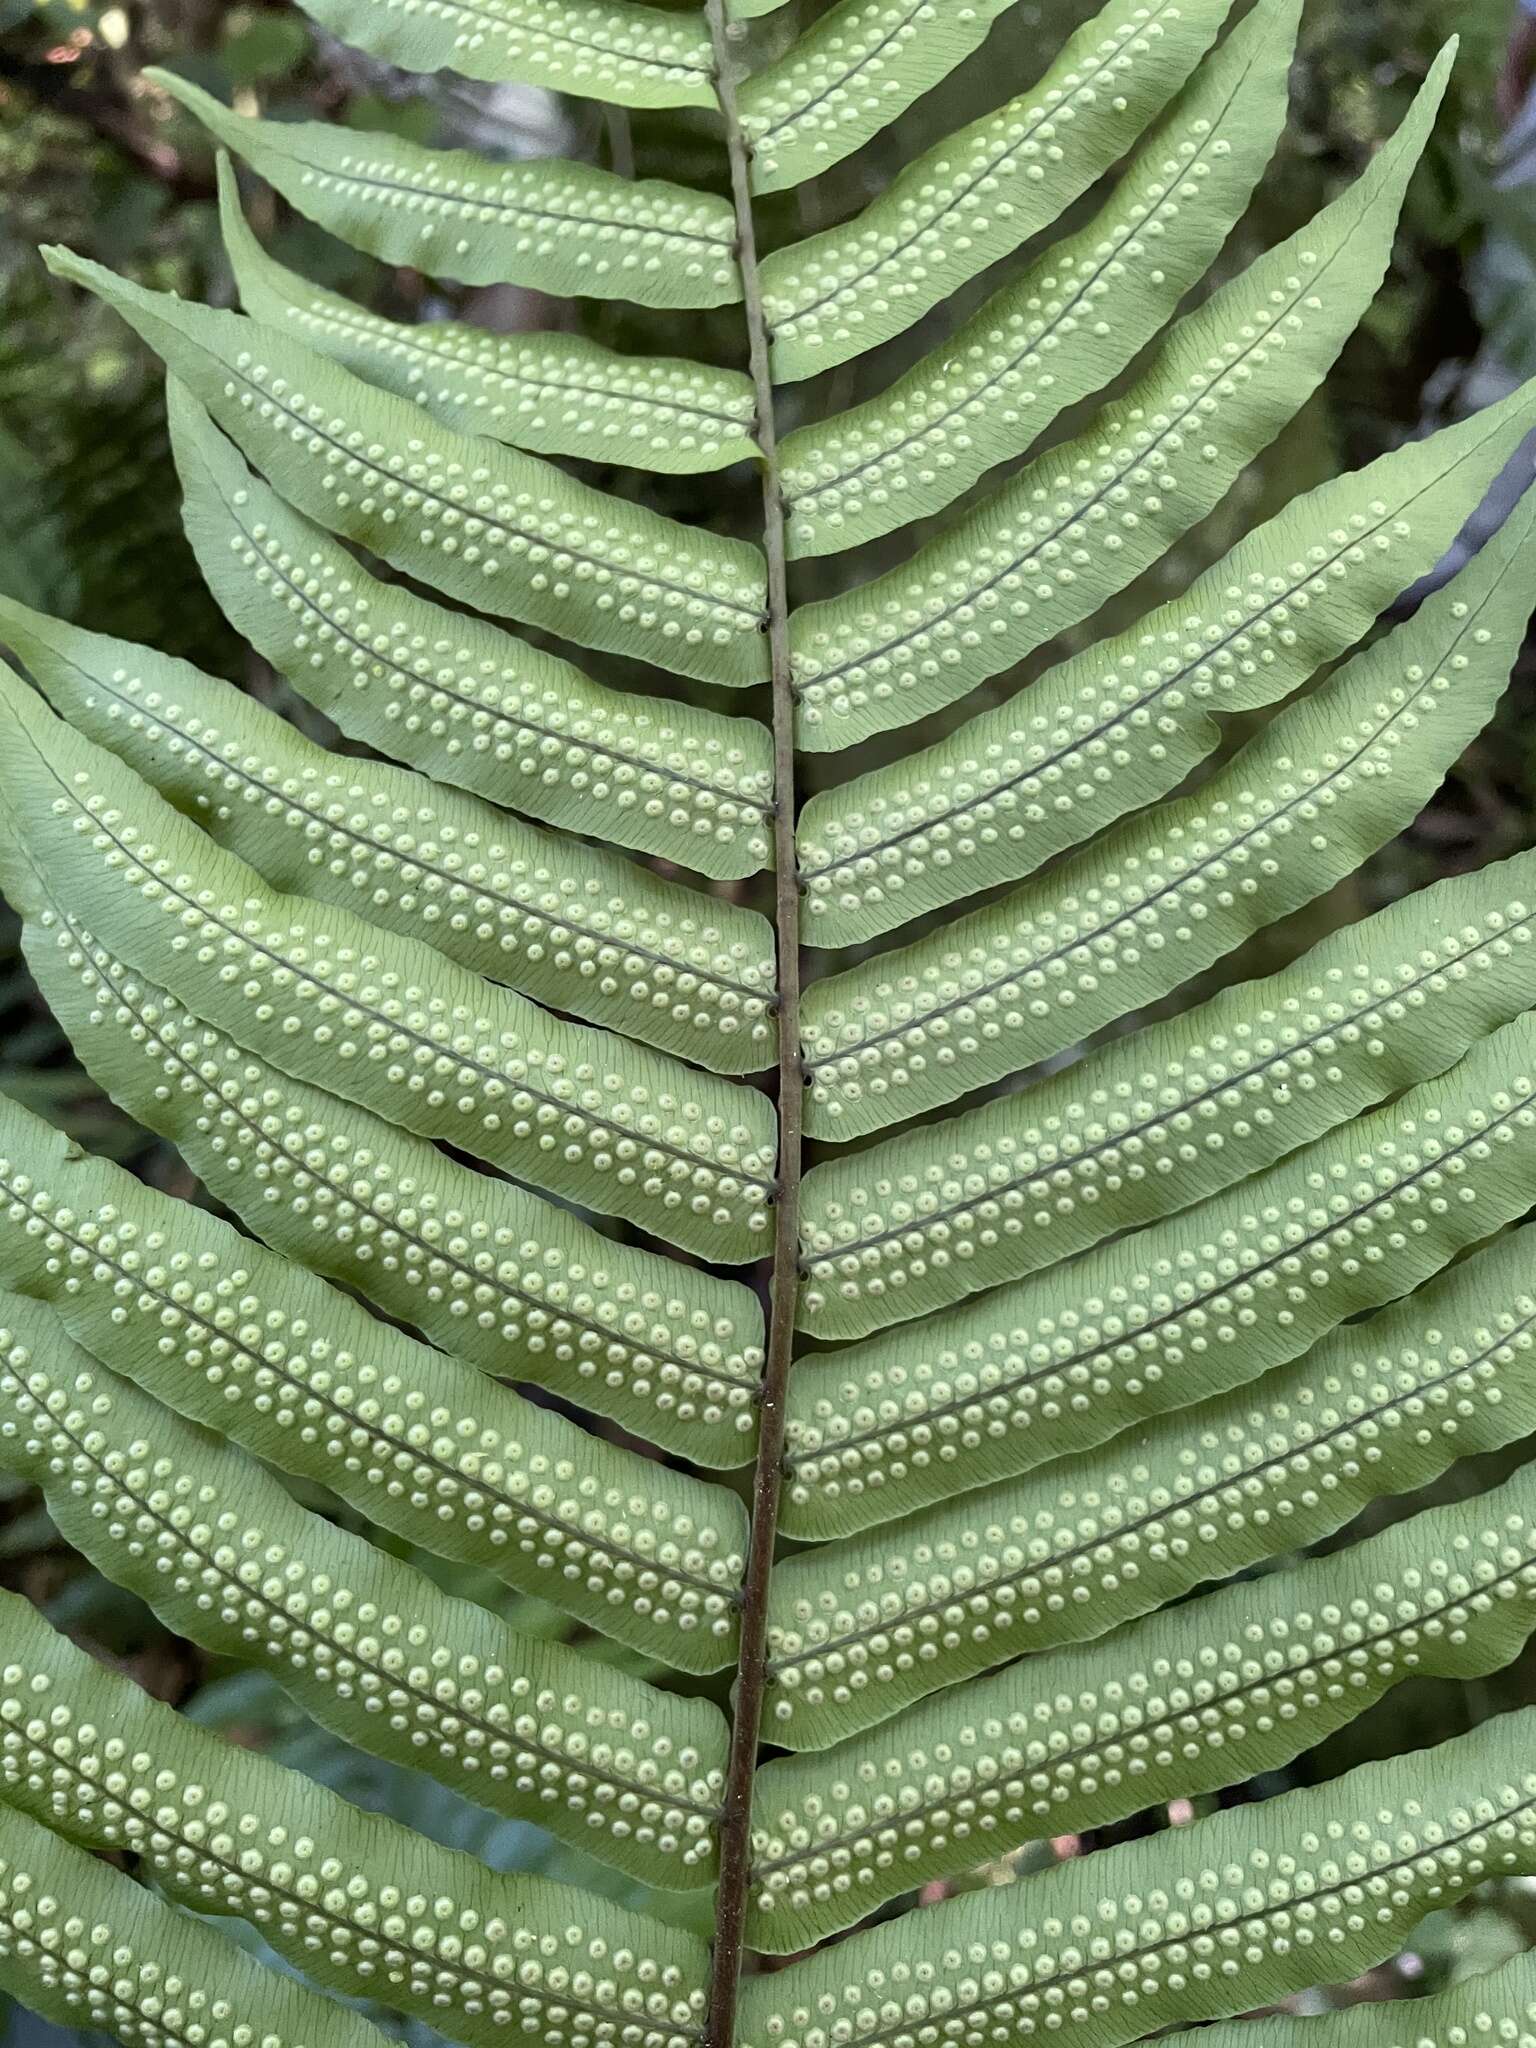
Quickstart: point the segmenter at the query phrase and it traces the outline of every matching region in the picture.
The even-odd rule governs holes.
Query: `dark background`
[[[36,245],[59,240],[148,284],[228,304],[209,151],[194,124],[139,75],[147,63],[168,63],[251,113],[318,118],[498,153],[563,153],[704,183],[719,176],[711,122],[699,116],[624,117],[522,91],[406,78],[326,39],[287,0],[0,1],[0,586],[36,607],[185,656],[254,690],[321,739],[335,736],[231,635],[202,589],[180,529],[157,364],[108,311],[49,278]],[[1293,126],[1257,202],[1223,259],[1217,282],[1294,228],[1354,176],[1400,117],[1445,34],[1464,39],[1450,103],[1412,193],[1390,278],[1327,385],[1212,518],[1120,603],[1118,625],[1223,552],[1241,528],[1303,488],[1496,398],[1536,368],[1536,147],[1528,183],[1501,178],[1500,76],[1509,84],[1511,0],[1310,0],[1294,84]],[[423,1780],[364,1759],[302,1721],[267,1679],[218,1668],[62,1545],[36,1495],[0,1480],[0,1579],[158,1695],[430,1833],[492,1859],[624,1890],[532,1827],[494,1821]],[[1434,879],[1536,843],[1536,661],[1528,649],[1500,714],[1413,828],[1350,882],[1223,968],[1225,980],[1268,970],[1330,930]],[[764,224],[770,240],[808,232],[855,207],[911,153],[1031,82],[1049,51],[1091,10],[1090,0],[1019,0],[981,55],[828,185],[772,204]],[[163,1189],[201,1198],[177,1156],[126,1120],[83,1076],[30,985],[10,915],[0,903],[0,1086]],[[288,265],[400,319],[459,315],[498,329],[573,323],[580,315],[512,287],[461,293],[353,255],[252,186],[247,211],[276,254]],[[1433,1919],[1400,1964],[1299,2004],[1421,1994],[1536,1942],[1536,1887],[1510,1882]],[[1481,1685],[1410,1687],[1289,1773],[1225,1796],[1251,1799],[1387,1751],[1433,1741],[1536,1694],[1536,1657]],[[659,317],[595,307],[584,316],[604,341],[734,359],[739,315],[689,316],[684,334]],[[750,516],[750,478],[644,480],[610,472],[598,481],[649,495],[677,517],[716,524]],[[457,1590],[550,1629],[569,1625],[455,1569],[420,1559]],[[854,364],[794,401],[835,410],[865,395],[871,371]],[[1529,1445],[1437,1489],[1474,1491],[1530,1453]],[[878,382],[936,337],[928,325],[879,359]],[[758,31],[767,48],[818,9],[801,0]],[[51,2032],[0,2004],[0,2036],[35,2043]],[[798,596],[824,595],[838,564],[810,563]],[[1069,1840],[1025,1852],[1018,1869],[1092,1845]],[[1149,1815],[1119,1834],[1191,1819],[1182,1809]],[[885,565],[877,549],[856,573]]]

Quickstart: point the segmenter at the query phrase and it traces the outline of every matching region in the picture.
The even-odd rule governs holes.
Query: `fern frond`
[[[1196,793],[1130,821],[1072,861],[992,904],[907,946],[817,982],[804,1003],[803,1036],[808,1075],[808,1129],[847,1140],[940,1105],[1062,1050],[1128,1012],[1159,999],[1271,921],[1322,894],[1411,822],[1494,711],[1527,624],[1528,598],[1517,565],[1536,510],[1528,504],[1475,562],[1410,620],[1285,712]]]
[[[124,1852],[169,1898],[198,1913],[236,1914],[261,1930],[279,1955],[334,1992],[398,2008],[477,2048],[525,2031],[554,2048],[633,2042],[637,2048],[690,2048],[702,2034],[705,1951],[698,1939],[538,1877],[505,1874],[348,1802],[300,1774],[211,1734],[80,1652],[15,1595],[0,1594],[5,1663],[0,1672],[0,1802],[96,1852]]]
[[[268,325],[285,329],[344,367],[414,402],[447,425],[546,455],[570,455],[679,475],[710,471],[751,457],[754,402],[750,384],[741,374],[679,359],[623,355],[583,335],[539,332],[495,333],[447,320],[406,325],[377,315],[284,269],[264,251],[246,221],[228,158],[218,160],[223,237],[246,314]]]
[[[1386,266],[1402,201],[1444,93],[1449,54],[1442,57],[1401,128],[1361,180],[1321,215],[1174,327],[1149,371],[1080,435],[1036,460],[902,565],[873,582],[797,611],[793,638],[803,713],[802,744],[814,752],[839,748],[942,708],[1094,613],[1207,514],[1315,390],[1376,293]]]
[[[532,1382],[600,1413],[698,1465],[729,1468],[750,1456],[764,1321],[758,1299],[745,1287],[611,1241],[563,1209],[457,1162],[397,1124],[293,1079],[190,1011],[107,949],[82,925],[43,895],[23,933],[27,962],[87,1071],[127,1112],[177,1145],[192,1170],[258,1237],[303,1266],[350,1286],[388,1313],[491,1375]]]
[[[1508,2048],[1536,2048],[1536,1962],[1523,1955],[1485,1974],[1474,1974],[1446,1990],[1424,1997],[1363,2002],[1329,2013],[1325,2019],[1264,2016],[1265,2048],[1457,2048],[1486,2039]],[[1240,2021],[1175,2038],[1183,2048],[1254,2048],[1252,2021]],[[1320,2024],[1327,2035],[1326,2044],[1319,2040]]]
[[[653,662],[704,680],[740,686],[763,680],[764,575],[760,551],[680,524],[577,482],[540,459],[439,426],[406,400],[376,389],[274,329],[143,289],[64,251],[48,252],[55,272],[96,292],[117,309],[296,507],[434,588],[587,645]]]
[[[760,195],[793,188],[836,165],[893,122],[983,43],[994,21],[1005,12],[1011,0],[976,0],[955,9],[927,0],[841,0],[797,38],[782,57],[745,78],[739,96],[742,126],[752,151],[752,187]]]
[[[1246,205],[1286,117],[1285,60],[1294,43],[1299,9],[1294,0],[1279,0],[1250,14],[1196,72],[1183,94],[1145,140],[1106,203],[1087,228],[1048,249],[947,340],[883,392],[848,410],[795,429],[783,442],[781,461],[791,552],[801,558],[853,547],[944,509],[996,464],[1022,453],[1069,406],[1103,388],[1158,331],[1208,267]]]
[[[520,82],[636,108],[714,106],[713,65],[707,31],[697,16],[640,4],[635,0],[432,0],[430,5],[401,6],[398,0],[304,0],[305,11],[334,36],[405,70],[419,72],[446,70],[491,83]]]
[[[0,1203],[8,1229],[0,1240],[0,1284],[49,1302],[76,1341],[160,1399],[288,1473],[329,1487],[375,1521],[422,1548],[486,1570],[674,1668],[708,1674],[731,1659],[747,1520],[736,1495],[607,1442],[369,1316],[359,1305],[212,1217],[140,1185],[122,1169],[79,1153],[53,1128],[17,1104],[0,1099]]]
[[[359,250],[386,261],[471,285],[511,282],[554,294],[621,298],[652,307],[702,309],[729,303],[740,296],[731,209],[723,200],[662,179],[637,183],[580,162],[536,159],[508,163],[457,150],[430,149],[398,137],[312,122],[269,121],[237,113],[188,80],[151,67],[144,75],[191,111],[220,143],[236,153],[307,217]]]
[[[857,218],[771,255],[760,267],[775,379],[788,384],[833,367],[901,333],[961,285],[1046,226],[1105,171],[1179,90],[1220,29],[1231,0],[1112,0],[1102,13],[1078,31],[1034,88],[917,158]]]
[[[771,1108],[757,1091],[696,1073],[667,1057],[561,1020],[450,963],[432,947],[385,932],[347,911],[280,894],[176,812],[121,763],[53,718],[30,692],[0,673],[0,711],[8,736],[0,784],[14,812],[5,868],[25,904],[30,869],[106,943],[204,1017],[230,1030],[295,1078],[327,1086],[426,1137],[448,1139],[546,1189],[665,1233],[682,1246],[727,1263],[751,1258],[763,1236],[775,1183]]]
[[[1443,1070],[1536,999],[1536,854],[1441,882],[1325,940],[1297,962],[1261,981],[1243,983],[1166,1023],[1156,1024],[1012,1095],[812,1168],[803,1184],[803,1326],[820,1337],[857,1337],[1031,1272],[1228,1187],[1401,1089]]]
[[[586,830],[600,816],[606,837],[718,878],[751,876],[767,861],[772,786],[770,737],[759,722],[610,690],[572,666],[469,615],[453,612],[373,577],[329,534],[292,509],[255,475],[184,387],[171,385],[170,415],[189,538],[213,595],[237,629],[343,731],[446,782],[569,830]]]
[[[1536,1714],[1510,1716],[1423,1754],[1362,1767],[1333,1784],[1286,1795],[1059,1866],[1022,1883],[974,1891],[751,1982],[743,1988],[743,2040],[753,2048],[882,2048],[889,2042],[942,2037],[964,2048],[1006,2038],[1020,2043],[1069,2035],[1082,2048],[1114,2048],[1171,2023],[1222,2017],[1284,1994],[1303,1969],[1312,1980],[1342,1980],[1388,1957],[1422,1917],[1494,1877],[1528,1875],[1536,1865]]]
[[[723,1788],[727,1727],[713,1705],[666,1694],[557,1642],[519,1633],[477,1605],[448,1596],[420,1571],[301,1507],[261,1465],[177,1417],[76,1348],[48,1308],[8,1294],[0,1300],[0,1466],[40,1485],[59,1531],[116,1582],[139,1594],[169,1626],[215,1652],[266,1668],[316,1721],[370,1754],[432,1774],[477,1803],[514,1818],[532,1819],[644,1882],[685,1890],[707,1880],[714,1858],[712,1822]]]
[[[190,2040],[205,2048],[242,2048],[257,2038],[264,2048],[382,2048],[386,2038],[369,2020],[240,1952],[235,1944],[10,1807],[0,1806],[0,1987],[66,2028],[100,2029],[143,2048],[179,2048]]]
[[[480,800],[448,794],[411,772],[356,761],[343,764],[232,686],[149,649],[83,631],[0,598],[0,636],[19,653],[63,720],[116,755],[277,889],[356,908],[387,929],[421,940],[478,974],[720,1072],[755,1072],[773,1061],[775,968],[771,926],[754,911],[694,894],[600,848],[582,848],[578,874],[569,843],[526,827]]]
[[[942,1694],[879,1732],[821,1755],[768,1763],[758,1778],[754,1945],[779,1954],[805,1950],[912,1888],[961,1875],[993,1853],[1015,1854],[1024,1843],[1119,1821],[1154,1805],[1190,1799],[1280,1768],[1413,1677],[1476,1678],[1505,1667],[1536,1628],[1536,1474],[1528,1470],[1488,1494],[1416,1515],[1348,1552],[1233,1586],[1050,1658],[1049,1682],[1031,1658],[953,1698]]]

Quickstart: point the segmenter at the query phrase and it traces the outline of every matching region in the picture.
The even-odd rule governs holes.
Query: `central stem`
[[[750,1894],[752,1798],[767,1682],[768,1603],[783,1480],[787,1388],[793,1353],[799,1246],[798,1224],[805,1082],[800,1053],[800,895],[796,853],[795,711],[790,643],[786,536],[778,454],[769,331],[764,309],[751,190],[751,147],[740,123],[726,0],[707,0],[718,102],[725,126],[736,218],[738,258],[756,404],[756,437],[761,459],[774,743],[774,841],[779,1007],[778,1101],[779,1151],[774,1246],[769,1284],[769,1328],[759,1407],[759,1432],[740,1626],[739,1664],[725,1792],[719,1824],[719,1868],[714,1956],[705,2048],[734,2048],[736,2012]]]

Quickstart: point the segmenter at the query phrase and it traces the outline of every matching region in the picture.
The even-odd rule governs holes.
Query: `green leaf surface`
[[[1171,992],[1277,918],[1322,894],[1412,821],[1495,709],[1528,623],[1529,542],[1536,504],[1526,504],[1477,559],[1411,619],[1286,710],[1196,793],[1133,818],[1080,855],[971,915],[811,987],[801,1023],[809,1077],[808,1127],[817,1135],[853,1138],[1005,1078]]]
[[[742,124],[752,151],[752,189],[760,196],[794,187],[836,165],[891,124],[984,42],[992,23],[1014,3],[1007,0],[841,0],[800,35],[780,59],[750,74],[739,94]]]
[[[483,1569],[669,1666],[708,1674],[732,1659],[746,1534],[745,1511],[735,1494],[606,1441],[370,1316],[359,1304],[214,1217],[138,1183],[125,1170],[83,1154],[33,1113],[0,1098],[0,1283],[49,1302],[77,1343],[192,1420],[223,1433],[276,1468],[326,1486],[375,1522],[429,1551]]]
[[[1121,1626],[1219,1577],[1251,1571],[1269,1558],[1325,1541],[1386,1495],[1407,1494],[1440,1478],[1460,1459],[1508,1448],[1536,1427],[1536,1315],[1529,1232],[1517,1231],[1462,1262],[1415,1296],[1329,1336],[1302,1357],[1273,1369],[1257,1382],[1146,1422],[1007,1491],[1015,1540],[1029,1549],[1029,1567],[1015,1582],[1025,1616],[1017,1649],[1034,1653],[965,1691],[963,1709],[987,1717],[998,1704],[1025,1706],[1038,1725],[1058,1709],[1039,1690],[1041,1674],[1061,1668],[1062,1647],[1090,1638],[1125,1646],[1137,1638]],[[810,1761],[776,1763],[764,1781],[794,1786],[820,1842],[831,1843],[846,1819],[851,1841],[864,1822],[846,1805],[810,1807],[832,1767],[869,1785],[868,1759],[894,1787],[893,1756],[918,1749],[929,1731],[956,1727],[957,1695],[939,1692],[877,1729]],[[1022,1751],[1008,1760],[1011,1729],[989,1730],[984,1758],[973,1741],[929,1762],[948,1777],[929,1786],[936,1803],[931,1846],[940,1855],[944,1796],[977,1792],[976,1824],[990,1831],[1006,1774],[1030,1768]],[[1112,1788],[1087,1770],[1074,1784],[1063,1778],[1057,1798],[1078,1801]],[[1195,1609],[1178,1604],[1142,1627],[1154,1633],[1183,1619],[1195,1644]],[[1132,1745],[1118,1787],[1139,1785],[1148,1752]],[[1263,1579],[1238,1587],[1254,1607],[1265,1596]],[[877,1887],[897,1874],[888,1858],[869,1881]],[[884,1829],[872,1856],[895,1845]]]
[[[840,1524],[883,1525],[782,1564],[771,1593],[776,1739],[787,1747],[822,1747],[881,1719],[938,1686],[978,1674],[1018,1651],[1045,1616],[1065,1607],[1071,1629],[1092,1632],[1091,1589],[1032,1594],[1035,1537],[1027,1510],[1030,1472],[1190,1402],[1247,1384],[1353,1316],[1404,1293],[1525,1212],[1533,1200],[1533,1075],[1513,1063],[1532,1048],[1525,1019],[1491,1038],[1446,1078],[1421,1084],[1395,1105],[1200,1210],[1089,1256],[1066,1291],[1045,1281],[917,1330],[802,1368],[790,1438],[787,1527],[803,1534]],[[882,1518],[925,1498],[939,1503],[892,1524]]]
[[[431,0],[431,5],[402,5],[399,0],[303,0],[305,12],[332,36],[410,72],[445,70],[490,83],[523,83],[634,108],[711,107],[715,104],[710,40],[700,15],[637,4],[635,0]]]
[[[771,735],[758,721],[621,693],[471,615],[454,612],[368,574],[336,539],[291,508],[257,477],[183,386],[170,385],[170,415],[188,536],[213,596],[239,631],[344,733],[448,783],[571,831],[587,831],[600,819],[604,838],[724,879],[751,875],[767,862],[772,784]]]
[[[26,904],[37,880],[125,960],[295,1078],[330,1088],[425,1137],[447,1140],[552,1192],[632,1221],[725,1264],[749,1260],[766,1234],[776,1142],[771,1107],[757,1090],[696,1073],[663,1055],[559,1018],[445,960],[433,947],[386,932],[348,911],[275,892],[110,755],[61,724],[7,672],[0,677],[6,744],[0,751],[0,793],[9,811],[8,843],[0,846],[7,887]]]
[[[801,1365],[791,1390],[785,1528],[802,1537],[860,1528],[1097,1442],[1136,1419],[1246,1380],[1304,1348],[1346,1316],[1374,1307],[1432,1274],[1453,1255],[1518,1216],[1529,1200],[1536,1134],[1525,1064],[1536,1058],[1536,1023],[1529,1012],[1480,1043],[1446,1074],[1421,1082],[1391,1104],[1311,1142],[1244,1183],[1090,1252],[1060,1275],[1046,1272],[938,1317]],[[982,1510],[959,1500],[953,1511],[962,1518]]]
[[[1536,2048],[1536,1958],[1527,1953],[1485,1974],[1473,1974],[1448,1989],[1425,1997],[1411,1993],[1382,2000],[1368,2000],[1318,2016],[1298,2018],[1265,2014],[1265,2048],[1466,2048],[1485,2041],[1507,2048]],[[1251,2021],[1243,2020],[1174,2037],[1180,2048],[1254,2048]]]
[[[676,358],[624,355],[582,335],[556,332],[497,333],[450,320],[406,324],[386,319],[285,269],[264,251],[244,218],[232,169],[221,153],[219,168],[223,235],[245,311],[260,322],[289,331],[309,346],[370,381],[412,401],[448,426],[547,455],[578,457],[676,475],[703,472],[755,457],[753,394],[745,375]]]
[[[1302,496],[1244,539],[1185,592],[1149,613],[1140,623],[1049,670],[1008,702],[967,722],[943,741],[809,800],[799,825],[808,926],[816,944],[876,935],[995,881],[1016,876],[1177,786],[1221,740],[1220,716],[1275,704],[1363,637],[1386,606],[1438,563],[1536,417],[1534,391]]]
[[[1476,1041],[1536,1001],[1536,856],[1524,855],[1438,883],[1335,935],[1277,974],[1225,990],[1196,1009],[1104,1047],[1023,1091],[811,1168],[802,1185],[802,1325],[818,1337],[857,1337],[1037,1270],[1120,1231],[1154,1220],[1232,1184],[1401,1089],[1448,1067]]]
[[[1115,2048],[1161,2028],[1250,2010],[1321,1980],[1342,1981],[1389,1957],[1428,1912],[1451,1904],[1481,1882],[1536,1871],[1536,1713],[1498,1720],[1432,1751],[1365,1766],[1342,1778],[1065,1863],[1022,1882],[973,1891],[899,1923],[889,1923],[744,1986],[741,2040],[747,2048],[867,2048],[940,2037],[960,2048],[1067,2038],[1078,2048]]]
[[[544,158],[504,162],[467,151],[430,148],[398,137],[320,122],[269,121],[237,113],[190,81],[151,66],[143,75],[186,107],[220,143],[240,156],[306,217],[351,246],[387,262],[471,285],[513,283],[551,294],[627,300],[657,309],[702,309],[730,303],[741,297],[732,209],[716,196],[660,179],[635,182],[581,162]]]
[[[1149,1808],[1197,1798],[1284,1767],[1411,1678],[1474,1679],[1504,1668],[1536,1628],[1536,1467],[1489,1493],[1422,1513],[1351,1549],[1151,1616],[1086,1647],[1052,1654],[1047,1678],[1028,1658],[955,1696],[942,1693],[878,1732],[825,1754],[768,1763],[756,1784],[754,1945],[782,1954],[806,1949],[916,1887],[960,1876],[991,1855],[1015,1855],[1023,1843],[1112,1824]]]
[[[55,272],[99,294],[134,327],[285,497],[302,511],[399,569],[479,609],[499,612],[575,641],[712,681],[740,686],[764,679],[767,659],[761,626],[765,575],[761,550],[686,526],[583,485],[540,459],[437,424],[409,402],[366,383],[275,329],[145,290],[62,250],[47,256]]]
[[[1295,41],[1297,0],[1257,8],[1199,67],[1184,92],[1143,143],[1104,206],[1085,228],[1053,245],[887,390],[852,408],[795,429],[782,443],[781,468],[792,552],[802,558],[855,547],[945,508],[997,463],[1024,452],[1064,409],[1102,389],[1160,329],[1207,268],[1241,215],[1286,117],[1284,57]]]
[[[727,1732],[723,1716],[709,1704],[664,1694],[563,1644],[518,1633],[479,1606],[448,1596],[413,1566],[299,1506],[261,1465],[175,1416],[72,1344],[50,1309],[10,1295],[0,1301],[0,1466],[41,1486],[59,1531],[114,1582],[142,1596],[168,1626],[215,1653],[266,1669],[320,1725],[371,1754],[432,1775],[497,1814],[536,1821],[645,1882],[686,1890],[709,1878],[713,1856],[713,1815],[722,1794]]]
[[[1115,0],[1079,31],[1033,88],[918,157],[856,218],[767,257],[761,269],[777,381],[792,383],[844,362],[903,332],[965,282],[1042,229],[1115,162],[1179,89],[1214,38],[1228,10],[1229,0]]]
[[[257,2040],[266,2048],[382,2048],[387,2038],[370,2020],[244,1954],[225,1935],[166,1904],[133,1881],[8,1806],[0,1805],[0,1987],[63,2028],[90,2028],[153,2048],[194,2040],[202,2048],[238,2048]]]
[[[64,722],[112,752],[279,890],[355,908],[384,928],[427,942],[461,965],[562,1009],[723,1073],[758,1072],[776,1056],[773,929],[760,914],[688,891],[600,847],[564,841],[404,769],[336,757],[232,686],[149,648],[87,632],[0,598],[0,637],[21,656]]]
[[[605,1238],[569,1211],[461,1164],[401,1126],[283,1073],[132,969],[43,894],[24,928],[25,954],[39,987],[87,1071],[127,1113],[174,1143],[206,1187],[274,1250],[346,1286],[488,1374],[536,1383],[699,1465],[730,1468],[751,1455],[755,1397],[762,1373],[763,1310],[750,1289]]]
[[[1375,295],[1389,259],[1402,200],[1444,94],[1452,52],[1444,52],[1405,121],[1362,178],[1311,223],[1268,253],[1173,328],[1147,371],[1080,434],[1032,462],[905,562],[878,579],[799,610],[792,631],[804,747],[832,751],[940,710],[1090,616],[1157,561],[1209,512],[1317,388]],[[972,886],[1028,870],[1000,863],[996,876],[966,872]]]
[[[194,1913],[238,1916],[255,1926],[294,1968],[344,1997],[387,2004],[478,2048],[504,2042],[510,2030],[533,2033],[551,2048],[633,2040],[638,2048],[690,2048],[701,2033],[708,1957],[701,1940],[537,1876],[501,1873],[394,1820],[359,1809],[315,1781],[206,1730],[101,1665],[49,1626],[24,1599],[1,1593],[0,1800],[87,1849],[132,1857],[139,1876]],[[147,1780],[155,1788],[152,1804],[138,1790]]]

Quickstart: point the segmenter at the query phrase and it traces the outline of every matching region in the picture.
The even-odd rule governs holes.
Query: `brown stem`
[[[779,977],[779,1157],[775,1236],[769,1285],[769,1329],[759,1408],[759,1433],[740,1627],[740,1651],[730,1752],[719,1830],[719,1866],[713,1967],[705,2048],[733,2048],[750,1888],[752,1798],[767,1680],[768,1601],[783,1481],[787,1386],[793,1353],[804,1096],[800,1043],[800,895],[795,842],[795,712],[790,648],[786,537],[778,456],[770,342],[761,286],[750,180],[751,148],[741,126],[736,97],[736,67],[729,48],[727,0],[707,0],[719,105],[725,126],[737,227],[737,250],[757,407],[756,436],[761,456],[775,765],[774,831]]]

